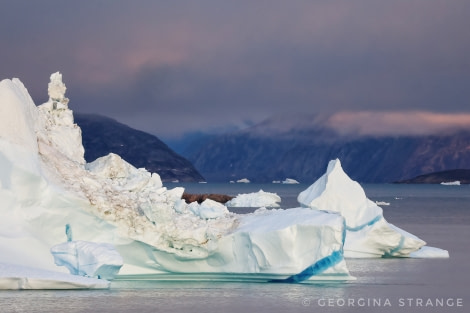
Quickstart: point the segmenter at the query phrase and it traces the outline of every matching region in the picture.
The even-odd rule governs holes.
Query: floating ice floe
[[[375,201],[375,204],[379,206],[389,206],[390,204],[390,202],[380,201]]]
[[[367,198],[360,184],[350,179],[342,169],[340,161],[336,159],[329,162],[326,173],[307,189],[299,194],[298,201],[304,207],[332,212],[337,212],[345,218],[346,236],[344,247],[345,257],[448,257],[448,251],[436,248],[426,247],[424,241],[413,235],[387,222],[383,216],[383,211],[378,205]]]
[[[296,180],[291,178],[286,178],[283,182],[282,180],[282,184],[298,184],[300,183]]]
[[[281,202],[281,198],[275,193],[267,192],[260,190],[257,192],[242,194],[237,195],[236,197],[224,204],[228,207],[279,207],[279,203]]]
[[[111,277],[117,274],[117,279],[168,279],[283,281],[295,282],[319,280],[346,280],[351,278],[343,258],[344,220],[340,215],[303,208],[284,210],[259,210],[252,214],[238,215],[230,212],[222,205],[207,202],[200,205],[186,203],[182,200],[183,188],[168,189],[164,187],[158,174],[135,168],[117,155],[110,154],[90,163],[85,163],[80,128],[73,122],[73,113],[68,107],[61,75],[57,73],[51,76],[50,101],[36,107],[23,84],[17,79],[0,81],[0,205],[0,259],[3,269],[0,279],[0,288],[62,288],[78,286],[89,288],[104,288],[109,282],[78,275]],[[73,239],[64,243],[64,228],[67,224],[73,231]],[[82,257],[95,264],[82,272]],[[81,283],[70,283],[70,276],[78,279]],[[67,274],[67,268],[78,276]],[[55,262],[68,266],[56,266]]]
[[[461,182],[459,181],[453,181],[451,182],[443,182],[439,183],[442,185],[453,186],[460,186],[461,184]]]
[[[236,181],[238,183],[250,183],[250,180],[246,178],[243,178]]]

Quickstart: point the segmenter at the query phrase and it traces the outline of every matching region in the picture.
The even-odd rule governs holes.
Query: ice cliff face
[[[202,279],[210,273],[228,278],[242,274],[253,274],[250,279],[299,281],[315,279],[348,279],[349,275],[343,256],[343,219],[340,215],[301,209],[270,211],[262,210],[250,215],[230,214],[226,208],[209,203],[187,205],[182,199],[183,188],[169,190],[164,187],[158,174],[152,174],[143,169],[137,169],[113,153],[89,163],[84,162],[80,128],[75,125],[65,94],[66,89],[59,73],[54,73],[49,84],[49,101],[36,108],[22,82],[16,79],[0,82],[0,208],[0,262],[57,271],[50,247],[62,247],[58,251],[67,250],[69,246],[82,247],[78,242],[88,242],[84,246],[104,245],[111,244],[122,257],[124,264],[119,275],[145,276],[150,275],[170,275],[176,273],[191,273]],[[66,238],[64,231],[66,227],[73,230],[74,243],[66,243],[64,247],[60,245]],[[74,260],[67,259],[62,261],[73,272],[81,273],[73,268]],[[90,260],[94,256],[87,252],[85,259]]]

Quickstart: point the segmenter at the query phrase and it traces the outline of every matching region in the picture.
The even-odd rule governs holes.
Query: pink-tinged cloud
[[[456,114],[450,114],[427,112],[423,111],[401,112],[384,112],[363,111],[359,112],[340,112],[333,115],[327,120],[327,125],[344,135],[374,135],[378,136],[391,135],[420,135],[440,133],[457,129],[470,129],[470,114]]]

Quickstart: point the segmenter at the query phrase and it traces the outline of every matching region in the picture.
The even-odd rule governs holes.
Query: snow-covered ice
[[[340,213],[344,217],[346,225],[346,238],[344,246],[345,257],[448,257],[448,252],[437,248],[429,249],[424,241],[413,235],[387,222],[383,216],[383,211],[378,205],[367,198],[360,184],[350,179],[342,169],[340,161],[336,159],[329,162],[326,173],[308,188],[299,194],[298,201],[302,206],[314,209]]]
[[[240,194],[225,204],[228,207],[279,207],[279,203],[281,202],[281,198],[275,193],[267,192],[260,190],[257,192],[242,194]]]
[[[228,212],[225,206],[208,202],[201,204],[187,204],[181,199],[183,188],[168,189],[164,187],[158,174],[134,167],[117,155],[110,154],[86,165],[80,129],[74,122],[73,113],[69,108],[61,75],[56,73],[51,76],[48,102],[36,107],[23,84],[17,79],[0,81],[0,223],[0,261],[8,273],[15,265],[26,274],[14,274],[15,281],[34,278],[32,273],[42,273],[42,279],[51,276],[56,286],[66,286],[69,276],[65,267],[55,265],[54,258],[77,274],[93,276],[113,276],[119,267],[119,256],[124,261],[117,277],[141,278],[178,277],[216,278],[299,281],[322,279],[351,279],[343,258],[344,223],[341,215],[300,208],[285,210],[259,210],[254,214],[240,215]],[[82,255],[96,263],[97,267],[81,272],[75,262]],[[9,278],[3,274],[0,285],[10,287]],[[64,228],[68,226],[73,232],[73,237],[64,235]],[[109,264],[113,270],[100,270],[100,265]],[[101,288],[103,284],[88,284],[88,288]],[[43,284],[32,284],[29,288],[42,288]],[[111,254],[111,261],[105,258]]]

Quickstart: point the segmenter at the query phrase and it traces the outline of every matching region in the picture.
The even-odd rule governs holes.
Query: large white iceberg
[[[231,200],[224,204],[228,207],[279,207],[279,203],[281,202],[281,198],[275,193],[267,192],[260,190],[257,192],[242,194],[240,194]]]
[[[225,208],[209,203],[187,205],[181,197],[184,190],[180,188],[168,189],[163,186],[159,176],[134,167],[118,156],[111,154],[86,165],[80,129],[74,122],[60,73],[51,75],[48,103],[36,107],[23,84],[17,79],[0,81],[0,199],[0,261],[8,271],[12,265],[42,273],[49,271],[66,275],[67,269],[80,275],[101,276],[100,266],[107,263],[113,269],[104,276],[113,276],[120,265],[114,261],[122,257],[123,265],[118,274],[117,278],[148,279],[216,279],[305,281],[320,279],[350,279],[343,256],[344,224],[340,215],[300,208],[288,210],[261,210],[253,214],[239,215],[228,212]],[[82,272],[78,268],[82,256],[98,265]],[[74,241],[64,242],[63,228],[68,226],[73,232]],[[9,285],[7,275],[0,276],[0,287]],[[48,287],[68,285],[54,278]],[[68,268],[56,266],[54,255],[58,263],[63,263]],[[113,255],[111,262],[108,258],[111,250]],[[41,284],[28,286],[40,288]],[[57,256],[64,252],[63,259]]]
[[[448,251],[425,246],[425,242],[417,237],[387,222],[383,216],[383,211],[377,204],[367,198],[360,184],[350,179],[348,175],[343,171],[340,161],[336,159],[329,162],[326,173],[307,189],[299,194],[298,200],[301,205],[309,208],[339,213],[344,217],[346,226],[346,237],[344,247],[345,257],[448,257]]]

